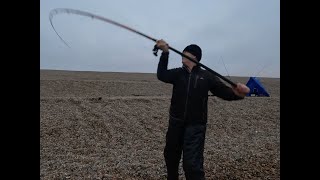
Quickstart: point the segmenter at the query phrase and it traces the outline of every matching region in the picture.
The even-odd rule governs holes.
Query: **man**
[[[239,100],[244,98],[249,91],[248,87],[240,83],[234,88],[227,86],[217,77],[211,73],[202,69],[193,62],[182,56],[182,61],[183,67],[167,70],[169,54],[168,44],[163,39],[156,41],[156,46],[163,51],[162,52],[158,66],[157,73],[158,79],[166,83],[173,84],[173,89],[169,117],[169,124],[166,136],[166,143],[164,151],[164,155],[167,168],[167,179],[174,180],[178,180],[178,168],[182,153],[183,151],[183,167],[185,174],[187,180],[203,180],[205,175],[203,167],[203,157],[207,118],[207,111],[208,91],[210,91],[216,96],[225,100]],[[202,52],[200,47],[194,44],[193,44],[186,47],[183,52],[184,54],[198,62],[201,60]]]

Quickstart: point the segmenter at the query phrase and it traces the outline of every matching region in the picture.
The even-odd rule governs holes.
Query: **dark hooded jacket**
[[[173,84],[173,89],[171,101],[170,112],[170,116],[171,118],[184,121],[185,123],[194,124],[207,124],[207,115],[208,109],[207,105],[208,101],[208,93],[209,91],[214,95],[225,100],[238,100],[243,98],[236,95],[231,88],[224,83],[216,76],[206,70],[202,69],[198,66],[193,67],[191,72],[188,71],[187,67],[183,66],[179,68],[167,69],[169,53],[162,53],[159,62],[157,71],[157,75],[158,79],[166,83]]]

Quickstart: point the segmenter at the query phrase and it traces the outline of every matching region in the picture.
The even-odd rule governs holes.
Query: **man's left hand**
[[[243,97],[250,92],[250,88],[249,88],[245,85],[241,83],[237,83],[237,86],[232,88],[234,92],[237,96]]]

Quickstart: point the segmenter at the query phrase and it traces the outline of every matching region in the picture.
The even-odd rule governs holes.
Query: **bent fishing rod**
[[[58,33],[54,27],[52,22],[53,16],[62,13],[69,13],[83,16],[90,17],[93,19],[97,19],[117,26],[123,28],[140,35],[155,42],[158,40],[138,31],[129,27],[114,21],[101,16],[96,15],[88,12],[72,9],[66,8],[57,8],[50,11],[49,18],[51,25],[55,32],[59,37],[65,45],[67,45],[70,49],[70,47],[62,38]],[[188,56],[175,49],[174,48],[169,46],[169,49],[186,58],[207,70],[225,81],[234,87],[238,86],[235,83],[216,72],[211,69],[208,67],[194,60]],[[153,51],[153,55],[157,56],[158,49],[155,44]]]

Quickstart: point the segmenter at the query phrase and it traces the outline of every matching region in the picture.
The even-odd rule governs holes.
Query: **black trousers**
[[[203,157],[204,147],[206,128],[206,124],[192,125],[186,125],[183,121],[170,118],[169,125],[166,136],[166,145],[164,150],[164,154],[167,170],[167,180],[178,180],[179,175],[178,173],[179,163],[183,153],[183,167],[185,174],[187,180],[205,180],[204,175],[205,175],[203,167]]]

